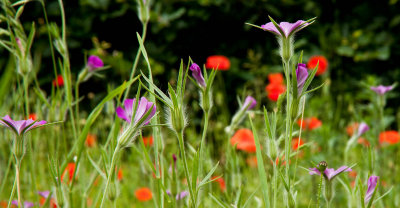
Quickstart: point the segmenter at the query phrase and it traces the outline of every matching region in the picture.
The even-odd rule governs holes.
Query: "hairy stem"
[[[115,168],[115,164],[117,156],[118,153],[120,149],[119,144],[116,145],[112,158],[110,168],[108,172],[107,178],[107,182],[105,187],[102,199],[100,207],[101,208],[104,206],[105,199],[107,195],[108,188],[112,178],[113,172]]]

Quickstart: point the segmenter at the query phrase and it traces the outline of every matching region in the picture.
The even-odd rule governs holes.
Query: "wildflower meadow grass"
[[[319,21],[317,17],[292,22],[279,22],[268,16],[268,21],[261,24],[247,21],[246,26],[255,33],[262,33],[277,46],[279,67],[269,73],[261,90],[244,87],[238,94],[227,94],[227,89],[237,87],[228,85],[224,81],[233,65],[228,56],[211,54],[203,64],[188,55],[176,61],[176,68],[170,81],[161,82],[153,74],[157,65],[147,49],[146,36],[154,2],[149,0],[136,0],[136,12],[143,29],[133,35],[138,47],[127,76],[121,77],[122,81],[115,84],[108,75],[113,68],[102,53],[82,53],[81,57],[86,62],[81,66],[72,66],[68,45],[68,25],[63,0],[58,0],[59,22],[47,20],[46,1],[39,0],[44,15],[42,31],[48,37],[46,49],[52,56],[46,73],[52,73],[52,79],[43,81],[40,76],[40,58],[32,50],[37,32],[35,22],[23,22],[24,7],[34,2],[1,0],[0,27],[0,46],[9,54],[9,64],[1,65],[0,90],[2,101],[0,110],[0,207],[71,207],[158,207],[224,207],[247,208],[260,207],[363,207],[400,207],[399,164],[398,165],[400,136],[396,127],[395,110],[386,107],[386,103],[398,94],[396,83],[383,83],[365,84],[358,93],[365,99],[353,101],[353,115],[348,119],[336,115],[344,107],[331,98],[329,89],[337,87],[326,73],[331,69],[327,58],[319,54],[305,57],[296,47],[296,37],[307,35],[306,31]],[[108,90],[97,95],[82,93],[92,80],[99,80]],[[81,68],[78,74],[70,69]]]

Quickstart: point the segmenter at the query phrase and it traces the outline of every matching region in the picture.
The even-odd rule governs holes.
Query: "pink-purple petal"
[[[280,36],[281,35],[279,31],[272,22],[270,22],[268,23],[260,26],[264,29],[264,30],[269,31],[275,34]]]
[[[370,89],[376,92],[376,93],[380,95],[384,95],[386,92],[390,91],[395,87],[391,86],[386,86],[381,85],[374,87],[370,87]]]
[[[378,182],[379,178],[378,176],[374,176],[374,175],[369,177],[367,185],[368,187],[367,191],[364,198],[364,202],[367,203],[368,203],[372,196],[374,192]]]
[[[363,122],[359,125],[358,130],[358,137],[365,133],[365,132],[369,130],[369,126],[364,122]]]
[[[124,109],[120,107],[117,107],[116,112],[118,117],[122,119],[123,119],[129,123],[130,123],[130,120],[126,114]]]
[[[303,87],[306,81],[309,74],[307,69],[306,64],[300,63],[297,68],[296,71],[297,82],[298,94],[299,94],[299,96],[303,89]]]
[[[309,172],[310,175],[320,175],[320,173],[318,169],[316,168],[309,168],[310,171]]]

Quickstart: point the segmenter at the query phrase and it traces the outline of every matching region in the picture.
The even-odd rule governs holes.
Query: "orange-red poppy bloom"
[[[86,146],[89,147],[94,147],[96,145],[97,137],[95,134],[90,134],[90,132],[87,136],[85,143]]]
[[[229,60],[226,56],[218,55],[212,55],[214,56],[209,56],[206,61],[206,68],[211,69],[215,69],[222,70],[224,71],[229,70],[231,64]]]
[[[286,86],[282,84],[271,83],[266,86],[265,90],[267,93],[268,98],[272,101],[277,101],[279,97],[279,95],[283,94],[286,90]]]
[[[292,141],[292,149],[295,150],[296,150],[304,144],[304,141],[300,138],[296,137],[298,138],[293,138]]]
[[[307,118],[303,120],[299,119],[297,122],[297,123],[302,129],[306,129],[311,130],[318,128],[322,125],[322,122],[318,119],[315,117],[310,117],[312,118]]]
[[[137,189],[135,192],[135,197],[140,201],[145,202],[143,201],[148,201],[152,199],[152,193],[150,189],[146,187],[144,187]]]
[[[57,79],[54,79],[52,83],[54,87],[55,86],[56,87],[60,87],[64,86],[64,80],[62,76],[63,75],[59,75],[55,78]]]
[[[256,152],[256,148],[254,138],[254,136],[251,130],[249,129],[240,129],[236,131],[236,132],[233,136],[230,141],[232,146],[236,145],[236,149],[251,153]]]
[[[117,178],[120,182],[123,178],[123,172],[121,168],[118,170],[117,177]]]
[[[358,129],[359,124],[357,123],[352,123],[346,127],[346,132],[348,136],[353,136],[354,132],[356,132]]]
[[[65,174],[68,174],[68,183],[71,183],[72,179],[76,169],[76,164],[74,163],[68,163],[68,164],[63,173],[61,176],[61,181],[64,181],[64,178]]]
[[[222,192],[226,191],[226,186],[225,182],[223,178],[219,176],[214,176],[210,179],[212,180],[216,179],[215,182],[217,182],[219,184],[220,188],[220,189]]]
[[[6,201],[0,201],[0,207],[5,208],[7,208],[8,204]]]
[[[268,77],[269,83],[274,84],[283,84],[283,77],[282,73],[272,73],[268,75]]]
[[[400,136],[399,132],[392,130],[388,131],[387,131],[380,133],[379,138],[380,145],[381,144],[387,143],[390,144],[395,144],[400,142]]]
[[[359,144],[360,144],[366,147],[369,147],[370,146],[370,142],[366,139],[361,137],[360,138],[359,137],[357,141],[358,143]]]
[[[257,158],[256,156],[252,156],[248,158],[247,157],[246,162],[249,166],[254,168],[255,166],[256,168],[258,163],[257,162]]]
[[[28,118],[32,120],[37,120],[37,114],[36,113],[32,113],[30,114],[29,114]]]
[[[149,137],[143,137],[143,141],[145,146],[148,147],[153,145],[153,137],[151,136],[147,136]]]
[[[317,76],[322,74],[326,71],[328,67],[328,63],[327,59],[323,56],[312,56],[308,62],[307,64],[307,68],[311,70],[313,70],[317,65],[318,63],[318,68],[316,74]]]
[[[356,178],[357,174],[357,172],[353,170],[350,172],[349,173],[349,177],[354,178]]]

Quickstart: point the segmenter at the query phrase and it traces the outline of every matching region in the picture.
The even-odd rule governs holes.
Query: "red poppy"
[[[399,132],[391,130],[389,131],[387,131],[380,133],[379,138],[380,145],[381,144],[387,143],[392,145],[400,142],[400,136]]]
[[[268,77],[269,83],[274,84],[283,84],[283,77],[282,73],[272,73],[268,75]]]
[[[295,150],[296,150],[304,144],[304,141],[300,138],[293,138],[292,141],[292,149]]]
[[[318,128],[322,125],[322,122],[318,119],[315,117],[310,117],[312,118],[307,118],[303,120],[299,119],[297,122],[298,125],[304,129],[312,130]]]
[[[32,113],[30,114],[29,114],[28,118],[32,120],[37,120],[37,117],[36,113]]]
[[[146,187],[142,187],[144,188],[140,188],[135,191],[135,196],[139,201],[143,202],[148,201],[152,199],[152,193],[150,189]]]
[[[346,134],[347,132],[348,136],[352,136],[354,133],[354,132],[358,130],[358,128],[359,124],[357,123],[351,123],[350,125],[346,127]]]
[[[284,84],[283,83],[283,75],[280,73],[272,73],[268,75],[269,84],[266,86],[265,90],[267,93],[268,98],[272,101],[277,101],[279,97],[279,95],[285,92],[286,90],[286,88]]]
[[[7,208],[8,204],[6,201],[1,201],[0,203],[0,207],[5,208]]]
[[[236,149],[251,153],[256,152],[256,148],[254,138],[254,136],[251,130],[249,129],[240,129],[236,131],[236,132],[233,136],[230,141],[232,146],[236,145]]]
[[[281,161],[284,161],[282,162],[281,163],[279,157],[276,158],[275,162],[276,166],[283,165],[283,166],[286,165],[285,156],[284,154],[281,158]],[[291,163],[290,159],[289,161],[289,165]],[[272,160],[271,163],[272,165]]]
[[[50,201],[50,207],[55,208],[57,208],[57,206],[56,202],[54,198],[51,198]],[[41,197],[39,203],[40,205],[44,205],[44,203],[45,203],[47,199],[45,197]]]
[[[61,176],[61,181],[65,181],[64,180],[65,173],[66,175],[67,173],[69,178],[68,183],[72,183],[71,182],[73,178],[74,173],[76,169],[76,164],[74,163],[68,163],[68,164],[63,173]]]
[[[366,139],[361,137],[359,138],[358,138],[357,142],[362,145],[366,147],[369,147],[370,146],[370,142]]]
[[[278,84],[271,83],[266,86],[265,90],[267,93],[268,98],[272,101],[277,101],[279,97],[279,95],[285,92],[286,90],[286,89],[285,85],[279,84]]]
[[[57,87],[61,87],[64,86],[64,81],[62,75],[58,75],[56,79],[54,79],[52,83],[53,85],[53,86]]]
[[[86,146],[89,147],[94,147],[96,145],[97,137],[95,134],[90,134],[90,132],[87,136],[85,143]]]
[[[323,56],[312,56],[307,64],[307,68],[311,70],[313,70],[317,65],[318,63],[318,68],[316,74],[317,76],[322,74],[326,71],[328,66],[328,62],[326,58]]]
[[[117,176],[117,178],[120,182],[123,178],[123,173],[121,167],[118,171]]]
[[[349,176],[352,178],[356,178],[357,174],[357,172],[353,170],[350,172],[349,171]]]
[[[219,183],[220,188],[222,192],[226,191],[226,186],[225,182],[223,178],[219,176],[214,176],[210,179],[212,180],[217,179],[213,182],[215,182]]]
[[[257,163],[258,165],[257,161],[257,157],[256,156],[252,156],[246,159],[246,163],[251,167],[257,167]]]
[[[231,65],[229,60],[226,56],[218,55],[208,56],[206,63],[206,68],[211,69],[215,69],[222,70],[224,71],[229,70],[230,66]]]
[[[143,141],[145,146],[148,147],[153,145],[153,137],[151,136],[147,137],[143,137]]]

